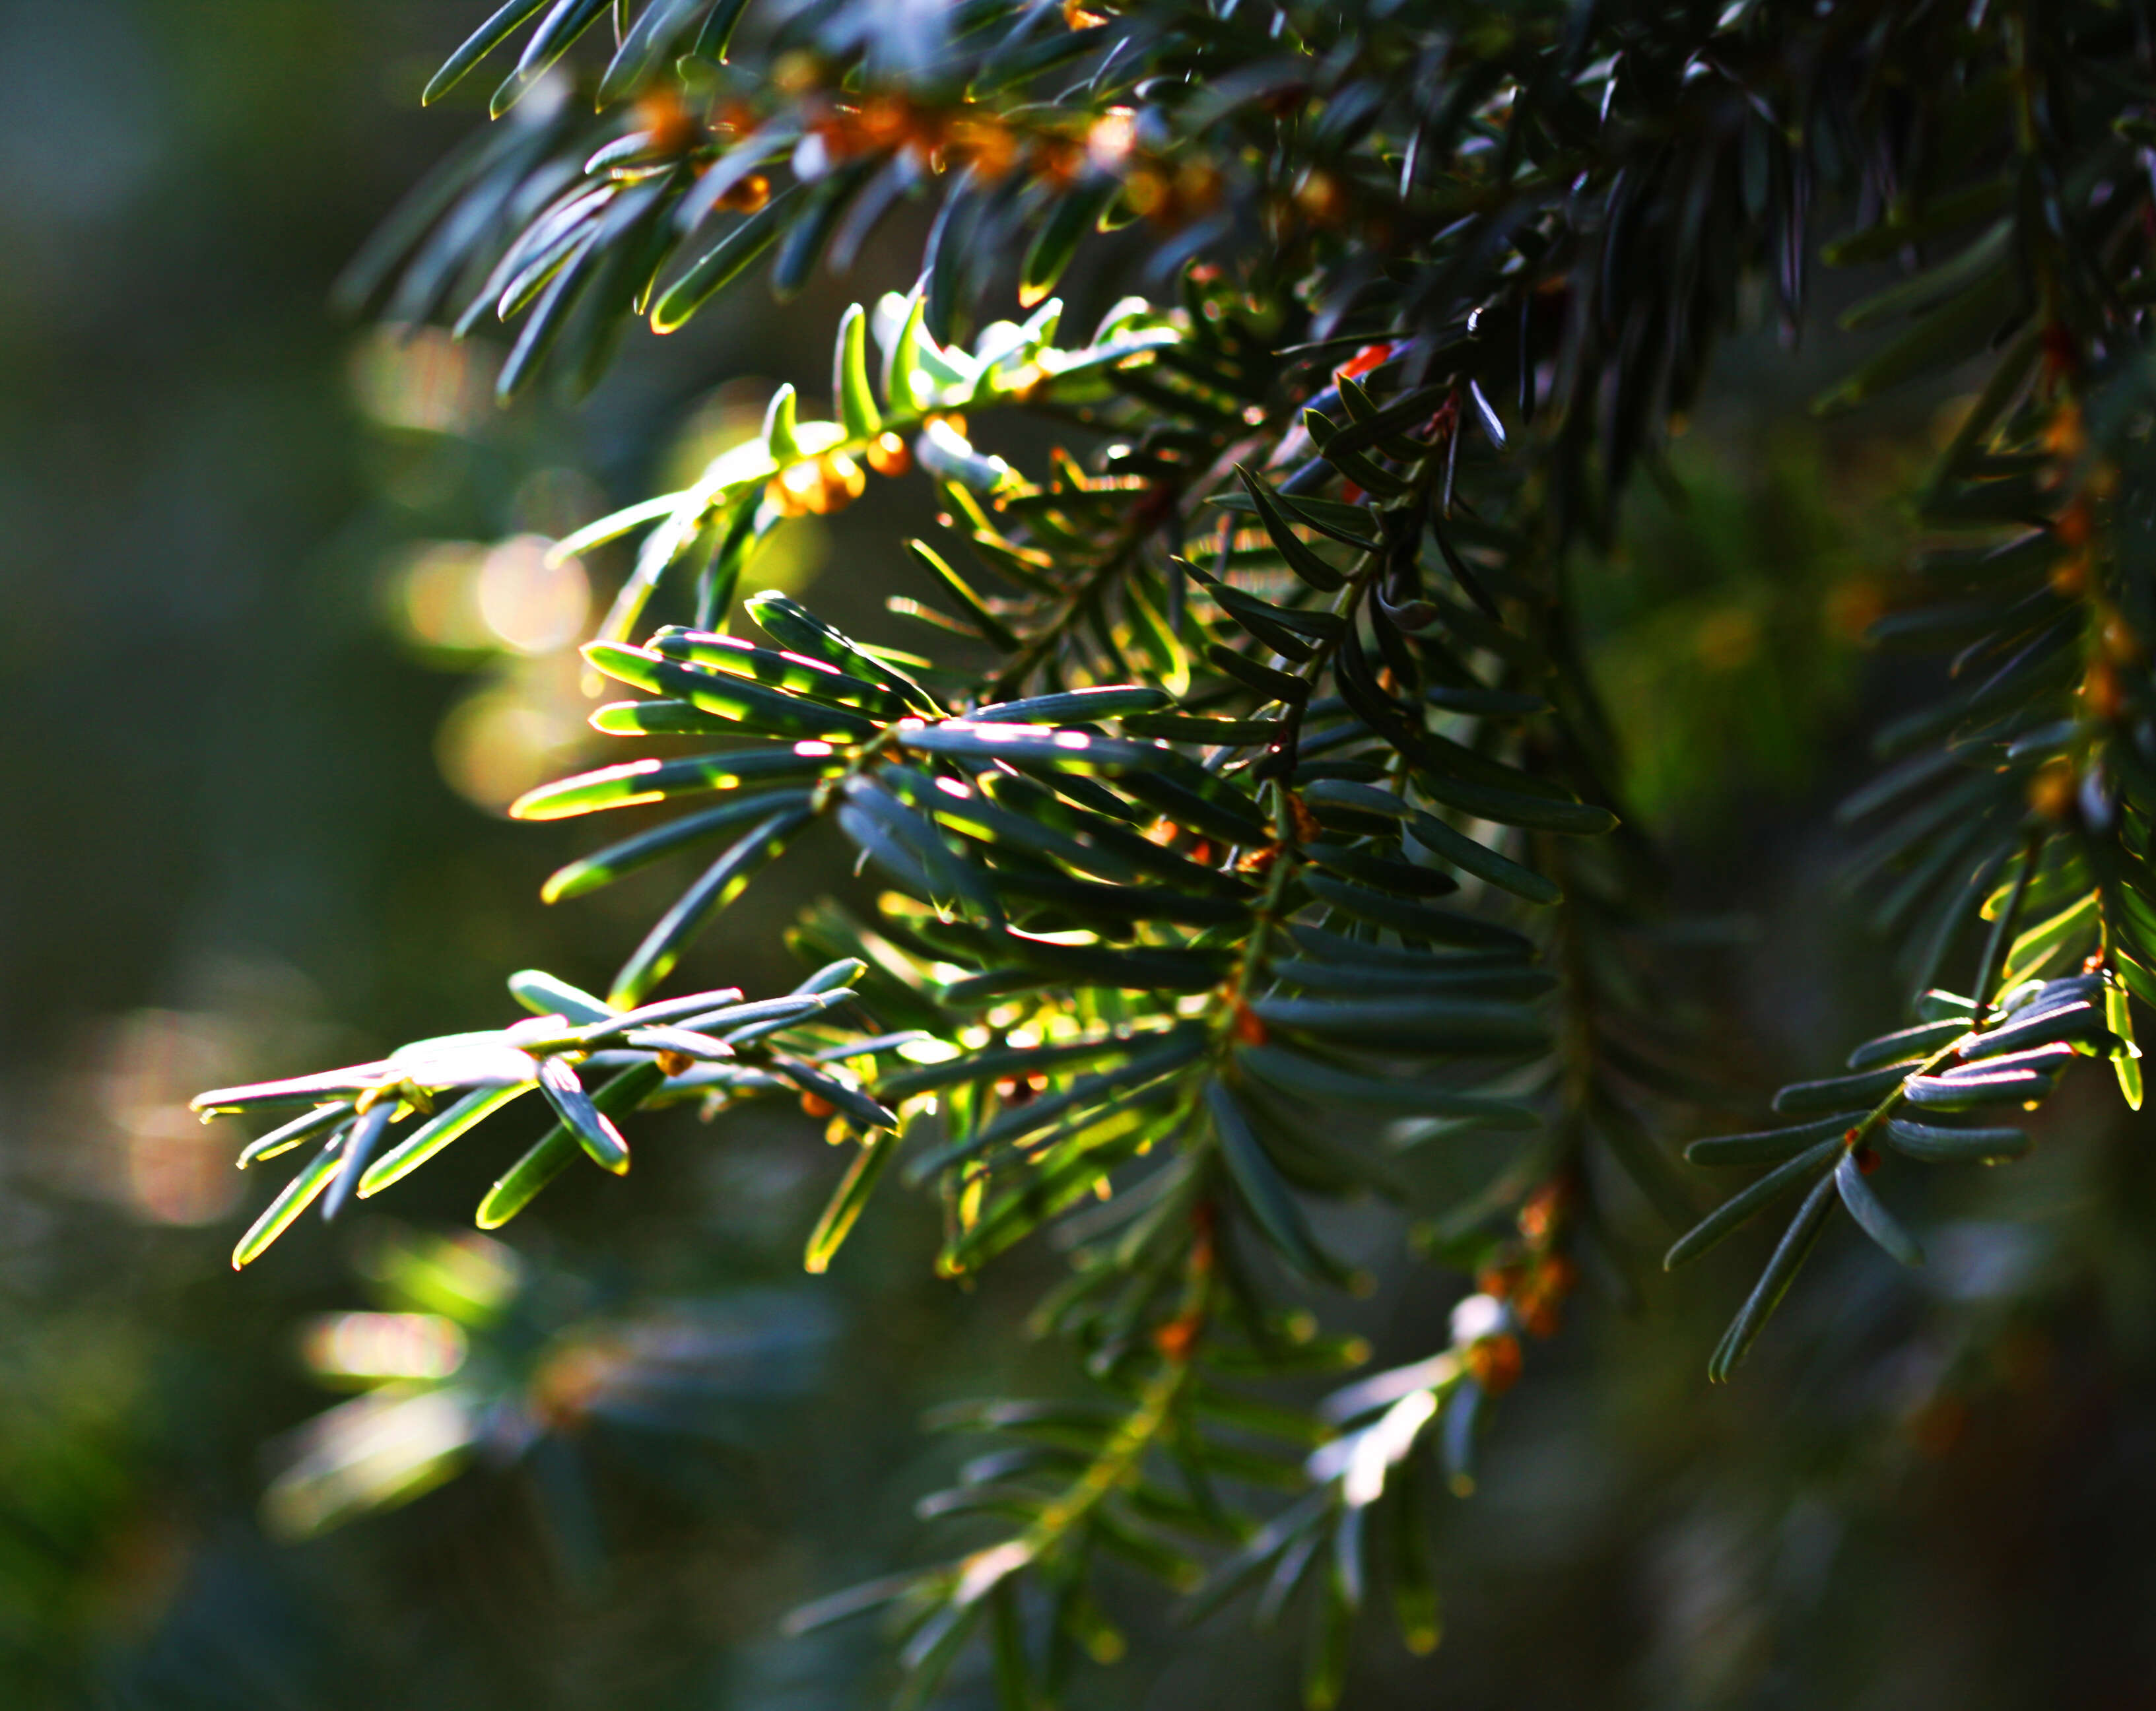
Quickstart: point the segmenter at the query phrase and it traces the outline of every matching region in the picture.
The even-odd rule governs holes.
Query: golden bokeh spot
[[[1708,614],[1701,620],[1695,635],[1695,646],[1701,663],[1711,670],[1730,672],[1750,663],[1758,654],[1763,639],[1762,628],[1757,614],[1744,608],[1727,608]]]

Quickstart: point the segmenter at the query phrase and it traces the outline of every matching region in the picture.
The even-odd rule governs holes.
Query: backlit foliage
[[[1915,502],[1927,545],[1871,637],[1945,658],[1938,698],[1877,735],[1887,770],[1850,799],[1913,1025],[1856,1048],[1845,1077],[1783,1090],[1784,1127],[1693,1143],[1697,1164],[1773,1167],[1675,1242],[1674,1266],[1787,1196],[1797,1210],[1708,1369],[1739,1363],[1837,1207],[1898,1261],[1921,1255],[1873,1184],[1920,1166],[2011,1159],[2029,1143],[1998,1111],[2041,1101],[2076,1056],[2107,1056],[2129,1103],[2141,1097],[2130,1000],[2156,998],[2148,494],[2152,36],[2140,5],[1193,3],[749,5],[742,0],[509,0],[429,86],[499,77],[492,113],[354,264],[346,295],[395,321],[508,326],[505,394],[548,372],[588,387],[633,319],[667,333],[762,276],[785,299],[909,202],[933,208],[918,279],[848,311],[835,329],[829,420],[790,389],[693,484],[592,523],[557,553],[639,533],[634,566],[586,657],[629,695],[593,713],[626,758],[522,797],[531,820],[654,810],[547,882],[555,902],[693,850],[701,865],[599,996],[535,974],[511,982],[533,1019],[302,1080],[203,1096],[204,1111],[290,1109],[249,1155],[316,1150],[234,1256],[244,1263],[317,1195],[371,1195],[534,1087],[557,1120],[480,1209],[497,1226],[582,1154],[624,1170],[638,1108],[781,1094],[826,1118],[852,1162],[804,1251],[823,1271],[886,1178],[941,1196],[952,1277],[1055,1227],[1070,1272],[1037,1317],[1083,1360],[1093,1401],[985,1400],[937,1422],[997,1439],[927,1511],[969,1529],[947,1558],[801,1611],[803,1625],[890,1606],[912,1698],[978,1638],[1009,1706],[1052,1703],[1075,1661],[1118,1652],[1094,1570],[1113,1559],[1209,1607],[1251,1591],[1261,1619],[1308,1606],[1307,1703],[1337,1703],[1358,1613],[1387,1603],[1411,1649],[1438,1640],[1425,1509],[1471,1482],[1476,1440],[1590,1264],[1623,1269],[1622,1225],[1642,1199],[1681,1229],[1697,1210],[1663,1141],[1676,1075],[1645,938],[1660,907],[1650,852],[1626,829],[1570,605],[1628,489],[1695,399],[1719,334],[1762,319],[1804,326],[1815,260],[1902,270],[1841,321],[1893,331],[1820,408],[1965,368],[1977,395]],[[850,506],[879,480],[933,483],[942,536],[891,544],[918,573],[918,653],[860,642],[755,580],[757,547],[793,519]],[[817,839],[849,846],[886,886],[873,919],[822,904],[786,930],[814,974],[791,996],[656,998],[688,947],[783,851]],[[1428,1257],[1474,1277],[1444,1349],[1374,1375],[1326,1310],[1362,1279],[1323,1236],[1325,1202],[1368,1195],[1412,1210]],[[1431,1207],[1418,1160],[1475,1131],[1512,1136],[1512,1164],[1478,1196]],[[1096,326],[1069,326],[1054,291],[1079,259],[1127,293]],[[982,448],[1005,413],[1049,422],[1071,446],[1024,467]],[[1275,1400],[1268,1380],[1342,1374],[1314,1413]]]

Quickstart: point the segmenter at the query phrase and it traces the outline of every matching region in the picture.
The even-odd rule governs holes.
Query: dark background
[[[970,1292],[932,1281],[933,1208],[888,1192],[826,1280],[800,1276],[798,1246],[838,1168],[808,1123],[780,1112],[641,1124],[629,1179],[571,1178],[506,1233],[522,1268],[513,1323],[485,1344],[537,1434],[408,1503],[304,1539],[265,1527],[260,1503],[307,1421],[336,1403],[300,1354],[316,1315],[399,1304],[394,1255],[434,1252],[536,1124],[511,1117],[328,1231],[311,1218],[237,1278],[229,1246],[272,1189],[180,1108],[203,1086],[368,1056],[410,1036],[506,1020],[503,976],[530,964],[597,984],[670,895],[661,876],[547,910],[537,883],[592,834],[502,820],[501,799],[588,753],[572,654],[509,648],[470,608],[485,553],[517,535],[553,536],[692,470],[783,378],[820,392],[840,306],[911,280],[906,234],[782,312],[752,290],[665,344],[639,332],[594,399],[497,410],[485,394],[490,348],[388,342],[329,313],[330,281],[375,221],[476,116],[416,108],[418,85],[483,7],[389,0],[13,0],[0,13],[0,1702],[27,1707],[853,1707],[878,1701],[886,1654],[867,1628],[788,1642],[776,1624],[793,1603],[945,1549],[910,1513],[966,1449],[914,1426],[937,1400],[1075,1382],[1023,1328],[1055,1255],[1023,1251]],[[1994,1706],[2156,1704],[2149,1523],[2156,1515],[2148,1141],[2092,1071],[2047,1112],[2034,1161],[1897,1193],[1935,1256],[1913,1279],[1839,1231],[1736,1385],[1710,1392],[1703,1359],[1758,1256],[1744,1244],[1670,1288],[1643,1230],[1636,1287],[1603,1278],[1501,1410],[1477,1495],[1443,1508],[1446,1642],[1417,1661],[1370,1622],[1350,1704]],[[1742,1125],[1770,1088],[1893,1020],[1900,994],[1834,867],[1846,850],[1827,809],[1866,770],[1861,732],[1919,686],[1852,647],[1912,539],[1893,496],[1922,462],[1948,393],[1827,434],[1803,403],[1852,353],[1828,333],[1794,355],[1747,337],[1672,456],[1681,496],[1641,490],[1614,560],[1577,566],[1638,820],[1663,840],[1681,908],[1721,927],[1671,948],[1702,1056]],[[1254,1642],[1240,1613],[1179,1634],[1145,1590],[1111,1581],[1132,1655],[1073,1692],[1097,1706],[1289,1706],[1298,1621]],[[910,640],[880,610],[921,496],[883,486],[771,571],[877,640]],[[796,977],[777,929],[844,871],[813,848],[764,878],[695,958],[707,979],[768,991]],[[1399,1232],[1373,1214],[1348,1234],[1389,1280],[1372,1302],[1319,1304],[1399,1359],[1428,1351],[1460,1283],[1392,1263]],[[595,1359],[650,1406],[592,1408],[578,1380]],[[617,547],[587,563],[601,602],[627,566]],[[948,1702],[986,1703],[986,1682],[962,1667]],[[501,575],[527,616],[547,588]]]

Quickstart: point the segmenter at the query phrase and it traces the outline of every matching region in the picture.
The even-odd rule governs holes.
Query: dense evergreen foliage
[[[1035,1315],[1091,1375],[1094,1400],[986,1400],[940,1422],[997,1438],[927,1510],[966,1529],[954,1554],[803,1610],[802,1626],[891,1606],[913,1698],[979,1638],[1008,1706],[1054,1703],[1076,1659],[1117,1649],[1093,1585],[1100,1562],[1130,1565],[1205,1608],[1251,1593],[1261,1617],[1307,1604],[1306,1703],[1337,1704],[1359,1613],[1386,1606],[1411,1650],[1438,1641],[1428,1514],[1445,1487],[1471,1490],[1477,1442],[1587,1268],[1618,1283],[1640,1267],[1643,1206],[1673,1225],[1672,1267],[1786,1200],[1796,1209],[1707,1369],[1729,1378],[1840,1210],[1896,1261],[1922,1256],[1875,1182],[2027,1151],[2015,1120],[2078,1056],[2103,1056],[2139,1107],[2133,1002],[2156,999],[2156,736],[2147,456],[2156,37],[2138,4],[1700,4],[818,3],[764,15],[740,0],[511,0],[440,69],[429,97],[500,76],[486,124],[393,216],[344,280],[347,300],[397,322],[511,326],[501,389],[595,384],[633,320],[667,333],[765,279],[782,299],[853,258],[902,203],[935,208],[918,280],[840,319],[827,401],[780,389],[762,428],[688,486],[594,522],[557,547],[566,556],[640,531],[634,568],[584,658],[634,695],[591,715],[633,758],[530,791],[521,819],[658,810],[547,881],[553,904],[693,850],[698,867],[600,995],[535,971],[509,983],[528,1019],[323,1073],[203,1094],[204,1113],[277,1113],[247,1159],[310,1151],[234,1254],[244,1265],[305,1211],[377,1195],[534,1088],[553,1120],[478,1208],[491,1230],[566,1172],[629,1169],[641,1109],[798,1099],[852,1162],[803,1246],[809,1272],[829,1267],[880,1188],[941,1197],[945,1276],[965,1278],[1021,1241],[1056,1243],[1069,1273]],[[1894,954],[1877,969],[1911,1025],[1854,1047],[1847,1076],[1783,1088],[1777,1128],[1691,1143],[1695,1164],[1770,1168],[1701,1220],[1671,1144],[1700,1094],[1701,1038],[1672,1021],[1666,950],[1682,922],[1625,809],[1575,609],[1632,483],[1655,479],[1722,335],[1762,317],[1803,331],[1815,260],[1903,271],[1840,320],[1895,332],[1816,406],[1850,410],[1904,383],[1979,364],[1974,396],[1913,503],[1927,547],[1871,639],[1948,658],[1935,699],[1876,733],[1886,769],[1847,799]],[[757,578],[773,533],[860,500],[874,479],[934,483],[940,537],[891,543],[919,573],[917,652],[859,642]],[[783,927],[806,976],[791,994],[662,993],[687,948],[790,847],[842,840],[884,886],[872,918],[828,902]],[[1445,1347],[1374,1374],[1327,1309],[1364,1280],[1327,1241],[1327,1202],[1383,1200],[1426,1262],[1474,1277]],[[1473,1197],[1434,1198],[1430,1154],[1491,1131],[1514,1137],[1508,1167]],[[1075,265],[1117,294],[1097,326],[1069,327],[1054,292]],[[1064,444],[998,454],[1005,416],[1050,424]],[[1275,1380],[1340,1374],[1313,1410],[1285,1403]]]

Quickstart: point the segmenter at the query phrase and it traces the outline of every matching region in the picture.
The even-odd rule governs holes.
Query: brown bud
[[[1867,579],[1858,578],[1840,583],[1827,595],[1825,617],[1829,626],[1837,634],[1853,640],[1861,637],[1885,609],[1885,601],[1879,588]]]
[[[2081,362],[2079,346],[2071,331],[2061,323],[2053,321],[2044,327],[2041,337],[2045,376],[2049,380],[2072,377],[2079,372]]]
[[[1323,828],[1317,818],[1298,794],[1291,791],[1287,793],[1287,801],[1297,840],[1306,843],[1320,840],[1323,835]]]
[[[1493,1395],[1503,1394],[1517,1382],[1524,1364],[1519,1340],[1507,1333],[1478,1339],[1466,1350],[1464,1359],[1469,1371],[1485,1392]]]
[[[1968,1422],[1968,1407],[1960,1399],[1949,1395],[1936,1396],[1912,1414],[1906,1423],[1908,1434],[1916,1448],[1927,1457],[1939,1457],[1949,1453],[1962,1436]]]
[[[1516,1263],[1486,1266],[1476,1274],[1476,1287],[1480,1292],[1501,1301],[1510,1299],[1522,1275],[1522,1268]]]
[[[1065,188],[1075,182],[1087,158],[1084,146],[1065,137],[1041,136],[1032,139],[1028,146],[1028,162],[1035,177],[1055,188]]]

